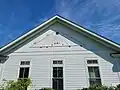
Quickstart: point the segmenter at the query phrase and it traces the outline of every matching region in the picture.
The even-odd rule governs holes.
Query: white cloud
[[[114,40],[118,42],[120,42],[120,40],[118,39],[114,39],[120,37],[120,1],[118,0],[56,0],[56,12],[62,16],[63,16],[75,22],[77,22],[77,23],[82,25],[87,28],[91,29],[91,30],[96,32],[110,39]]]

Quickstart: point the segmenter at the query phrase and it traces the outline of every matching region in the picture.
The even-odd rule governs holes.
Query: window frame
[[[85,62],[86,70],[86,76],[88,77],[86,77],[88,84],[89,87],[90,85],[89,74],[88,67],[98,67],[99,69],[99,71],[101,83],[102,85],[102,74],[101,76],[102,73],[100,68],[99,57],[86,57],[84,58]],[[89,64],[88,65],[87,60],[97,60],[97,64],[93,63],[95,64]]]
[[[31,72],[32,60],[28,59],[24,60],[19,60],[19,64],[17,76],[18,80],[19,78],[19,74],[20,68],[25,67],[29,67],[29,72],[28,79],[31,75]],[[30,61],[30,65],[21,65],[21,61]]]
[[[57,57],[52,57],[51,59],[50,57],[51,67],[51,77],[50,81],[51,83],[50,85],[52,88],[53,84],[52,86],[53,76],[53,67],[63,67],[63,87],[65,90],[65,84],[66,86],[65,79],[65,58]],[[61,60],[62,62],[62,64],[53,64],[53,61],[57,60],[55,61],[57,61]]]

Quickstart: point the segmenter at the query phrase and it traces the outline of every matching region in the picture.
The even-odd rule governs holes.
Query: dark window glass
[[[53,89],[56,90],[63,90],[63,67],[53,67]]]
[[[96,60],[87,60],[87,64],[98,64],[98,61]]]
[[[30,61],[21,61],[21,64],[19,65],[30,65]]]
[[[54,62],[53,60],[53,64],[63,64],[63,61],[59,60],[55,60]]]
[[[57,77],[57,67],[53,67],[53,77]]]
[[[58,77],[63,77],[63,67],[59,67],[58,70]]]
[[[57,61],[53,61],[53,64],[57,64]]]
[[[24,76],[24,68],[20,68],[19,74],[19,78],[23,78]]]
[[[87,60],[87,64],[92,64],[92,60]]]
[[[63,67],[53,67],[53,77],[63,77]]]
[[[95,77],[100,77],[99,68],[98,67],[94,67]]]
[[[99,67],[88,67],[89,77],[89,79],[90,85],[97,84],[101,84],[101,80],[99,71]]]
[[[26,63],[23,61],[22,60],[20,65],[24,65]]]
[[[29,67],[23,67],[21,68],[20,69],[19,74],[19,78],[28,78],[29,74]]]
[[[30,65],[30,61],[26,61],[26,65]]]
[[[88,80],[90,81],[90,85],[97,84],[101,84],[101,79],[91,78]]]
[[[58,64],[62,64],[62,61],[58,61]]]
[[[58,87],[57,82],[58,82],[56,78],[55,80],[53,77],[53,89],[57,90],[57,85]]]
[[[93,60],[93,64],[98,64],[98,61],[97,60]]]
[[[53,79],[53,89],[56,90],[63,90],[63,79]]]
[[[24,78],[28,78],[29,74],[29,67],[28,67],[23,70],[25,70],[24,73]]]

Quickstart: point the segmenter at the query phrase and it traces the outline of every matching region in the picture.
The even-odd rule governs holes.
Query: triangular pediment
[[[46,32],[42,35],[41,34],[41,38],[37,41],[33,43],[35,44],[31,46],[34,48],[35,47],[43,48],[46,47],[68,47],[78,45],[74,43],[63,36],[58,33],[60,32],[56,32],[52,30],[49,30]]]

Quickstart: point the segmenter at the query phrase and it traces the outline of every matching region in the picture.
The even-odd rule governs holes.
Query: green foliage
[[[55,90],[51,88],[41,88],[43,89],[39,89],[42,90]]]
[[[0,90],[26,90],[27,87],[31,84],[31,80],[28,78],[24,79],[20,79],[16,81],[7,81],[3,83],[0,87]]]
[[[87,88],[80,89],[83,90],[120,90],[120,84],[115,87],[113,86],[108,87],[103,85],[95,84],[97,85],[93,85]],[[78,90],[80,90],[79,88]]]

